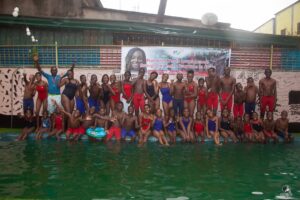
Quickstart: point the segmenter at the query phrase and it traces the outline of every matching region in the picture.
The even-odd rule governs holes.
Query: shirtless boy
[[[236,83],[236,79],[234,77],[230,76],[230,69],[229,67],[225,67],[224,72],[224,77],[221,78],[220,85],[220,94],[219,92],[220,98],[220,102],[221,112],[225,107],[227,108],[229,112],[231,112],[232,106],[232,97],[234,92],[234,88]]]
[[[133,103],[135,110],[136,117],[137,116],[139,116],[139,110],[143,111],[145,103],[144,92],[144,85],[145,81],[144,78],[145,70],[144,68],[140,68],[138,74],[138,78],[133,81]]]
[[[216,74],[215,69],[216,68],[209,68],[208,71],[208,77],[205,78],[206,83],[208,92],[207,99],[207,108],[210,109],[216,114],[218,107],[218,95],[220,88],[220,79],[218,75]]]
[[[234,92],[234,101],[233,112],[234,118],[237,118],[238,116],[243,117],[244,111],[244,104],[246,95],[244,91],[243,92],[243,87],[241,83],[237,83],[235,87],[236,88]]]
[[[291,133],[288,132],[288,127],[289,121],[287,117],[288,115],[287,110],[286,112],[285,110],[281,112],[281,117],[276,120],[275,125],[275,131],[279,137],[283,138],[286,141],[284,142],[289,142],[293,141],[293,137],[292,137]]]
[[[90,82],[90,86],[88,88],[90,96],[88,97],[88,101],[89,107],[95,107],[95,111],[98,112],[99,112],[100,108],[100,103],[101,87],[99,83],[97,81],[97,76],[96,74],[92,74]]]
[[[34,108],[34,102],[33,97],[34,97],[36,92],[35,87],[34,81],[35,77],[36,76],[32,75],[29,76],[29,80],[27,80],[26,75],[26,73],[23,74],[25,85],[24,89],[23,104],[23,108],[24,114],[25,116],[25,111],[29,109],[33,112]]]
[[[182,73],[178,73],[176,77],[177,77],[177,81],[176,82],[172,84],[173,98],[173,106],[175,113],[176,116],[182,116],[183,112],[184,105],[183,96],[184,98],[185,83],[182,82],[183,76],[183,74]]]
[[[255,112],[256,103],[257,99],[258,91],[258,87],[256,86],[252,77],[249,77],[247,80],[247,85],[244,89],[246,97],[245,102],[245,113],[250,115],[251,117],[252,115],[252,113]]]
[[[121,134],[122,140],[125,140],[127,135],[128,136],[131,137],[131,142],[133,142],[135,140],[136,136],[136,131],[135,131],[138,127],[138,118],[132,113],[134,113],[134,109],[133,106],[129,106],[128,109],[128,114],[126,114],[122,125],[122,129]]]
[[[268,106],[270,112],[274,112],[275,107],[277,99],[276,80],[272,78],[271,77],[272,73],[271,69],[265,69],[265,78],[262,78],[259,82],[259,89],[260,105],[261,115],[261,119],[265,118],[264,117],[267,106]]]
[[[108,141],[114,136],[118,143],[120,141],[121,137],[121,127],[125,118],[125,113],[123,111],[123,104],[122,102],[118,102],[116,105],[116,109],[112,112],[112,125],[108,131],[106,138],[106,142]]]
[[[76,106],[76,108],[80,111],[81,115],[86,113],[85,112],[88,110],[88,105],[87,90],[88,88],[86,82],[86,77],[85,75],[81,75],[80,78],[80,83],[75,94]]]

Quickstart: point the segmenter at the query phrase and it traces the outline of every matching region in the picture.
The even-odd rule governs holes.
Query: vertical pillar
[[[272,69],[273,65],[272,67],[273,63],[273,43],[270,48],[270,66],[269,67],[272,71]]]
[[[56,67],[58,67],[58,44],[56,40],[55,42],[55,55]]]

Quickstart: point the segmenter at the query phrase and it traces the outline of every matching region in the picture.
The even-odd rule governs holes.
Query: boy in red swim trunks
[[[268,113],[267,111],[267,116],[265,117],[268,117],[264,120],[263,124],[264,130],[263,130],[265,137],[266,141],[271,140],[269,139],[273,139],[273,143],[278,142],[278,137],[276,133],[274,132],[275,128],[275,123],[273,119],[273,113],[269,111]]]
[[[136,117],[137,116],[139,116],[139,110],[143,111],[145,103],[144,93],[144,86],[145,82],[144,78],[145,70],[144,68],[140,68],[139,70],[138,77],[137,79],[133,81],[133,103],[135,110]]]
[[[218,95],[220,88],[220,80],[219,76],[215,73],[215,68],[212,67],[208,69],[208,77],[205,78],[206,83],[208,92],[207,99],[207,108],[210,109],[216,114],[218,107]]]
[[[243,87],[241,83],[237,83],[235,87],[234,96],[234,101],[233,112],[234,118],[241,117],[244,115],[244,104],[246,96],[245,92],[243,91]]]
[[[106,139],[105,141],[108,142],[113,136],[119,142],[121,138],[121,127],[123,123],[126,116],[126,115],[123,111],[123,104],[122,102],[118,102],[116,105],[116,109],[112,112],[112,117],[111,122],[112,120],[112,125],[109,129],[107,134]]]
[[[236,83],[236,79],[234,77],[230,76],[230,69],[229,67],[225,67],[224,72],[224,76],[225,77],[221,78],[220,85],[220,102],[221,112],[225,107],[227,108],[229,112],[231,112],[232,106],[232,97],[234,92],[234,88]]]
[[[271,77],[272,72],[271,69],[265,69],[265,78],[261,79],[259,82],[259,93],[260,101],[261,119],[265,118],[264,117],[267,106],[268,106],[270,112],[274,112],[277,99],[277,93],[276,84],[276,80],[272,78]]]
[[[195,99],[196,101],[197,95],[197,85],[193,80],[194,76],[194,72],[193,70],[189,70],[187,73],[187,81],[185,86],[184,103],[184,107],[187,108],[188,108],[190,116],[192,117],[194,116],[194,112],[196,104]]]

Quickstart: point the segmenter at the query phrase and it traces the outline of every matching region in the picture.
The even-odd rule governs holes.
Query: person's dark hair
[[[143,59],[142,63],[145,64],[146,64],[146,57],[145,52],[140,48],[136,47],[131,49],[130,49],[126,56],[125,61],[126,65],[125,67],[125,71],[129,71],[131,70],[130,68],[131,62],[130,64],[131,60],[131,59],[133,55],[136,51],[140,51],[142,53]]]
[[[85,76],[83,73],[81,76],[80,74],[80,79]]]
[[[152,71],[150,75],[155,74],[157,78],[158,74],[156,71]]]
[[[129,71],[125,71],[124,75],[125,74],[129,74],[129,76],[131,76],[131,72]]]
[[[198,82],[203,81],[205,82],[204,77],[203,79],[202,77],[198,79]]]
[[[189,74],[194,74],[194,70],[191,69],[186,72]]]
[[[109,79],[109,78],[108,74],[104,74],[102,77],[101,81],[103,82],[105,76],[106,77]]]
[[[40,72],[36,72],[35,75],[40,75],[41,77],[41,73]]]

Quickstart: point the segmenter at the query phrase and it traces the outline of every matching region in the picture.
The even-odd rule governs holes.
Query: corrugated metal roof
[[[288,45],[293,46],[300,46],[300,37],[288,36],[283,36],[266,34],[256,33],[245,31],[233,29],[229,30],[213,29],[203,28],[196,28],[180,26],[144,23],[112,21],[88,20],[76,19],[54,18],[45,18],[23,17],[15,18],[11,16],[5,15],[0,15],[0,24],[13,25],[25,25],[38,27],[61,28],[95,29],[108,31],[115,32],[136,32],[161,35],[179,36],[184,37],[203,38],[220,40],[244,42],[266,44]]]

